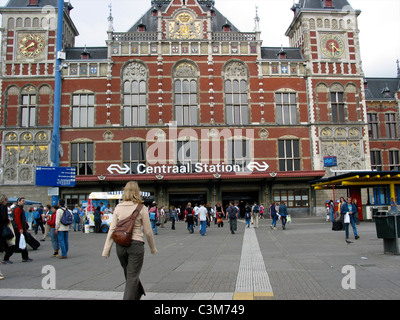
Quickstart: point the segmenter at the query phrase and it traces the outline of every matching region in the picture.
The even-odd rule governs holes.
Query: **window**
[[[344,111],[343,92],[335,92],[331,93],[331,98],[332,118],[332,122],[337,123],[343,123],[345,120]]]
[[[82,207],[82,202],[88,200],[89,195],[87,194],[63,194],[63,198],[64,198],[69,209],[70,208],[74,208],[76,203],[80,207]]]
[[[250,151],[250,141],[245,139],[234,139],[236,140],[232,140],[228,141],[228,163],[232,165],[239,165],[242,169],[246,168],[246,167],[251,160]]]
[[[389,151],[389,157],[390,171],[400,171],[400,152],[399,150],[395,150],[393,151]]]
[[[22,96],[21,117],[21,126],[24,127],[32,127],[36,125],[36,94],[23,94]]]
[[[189,165],[189,169],[192,173],[194,170],[195,163],[197,163],[199,158],[198,141],[194,141],[192,140],[190,141],[177,141],[177,165],[180,166],[184,166]]]
[[[368,122],[368,126],[369,138],[374,139],[378,139],[379,137],[379,129],[378,118],[378,114],[374,113],[369,113],[368,115],[367,113]]]
[[[248,124],[248,111],[247,88],[247,81],[243,80],[225,80],[225,94],[226,116],[226,121],[228,125],[239,125]]]
[[[72,127],[86,127],[90,128],[94,127],[94,94],[75,94],[72,98]]]
[[[382,164],[381,151],[372,151],[370,152],[371,158],[371,169],[373,170],[382,171]]]
[[[286,125],[293,124],[297,124],[297,115],[296,94],[294,93],[275,93],[276,111],[276,123]]]
[[[387,113],[386,115],[385,113],[386,132],[386,134],[387,138],[391,139],[395,139],[397,136],[396,124],[397,125],[396,119],[396,115],[393,113]]]
[[[146,85],[146,81],[124,81],[124,93],[123,97],[124,111],[124,126],[146,126],[146,104],[147,94]]]
[[[278,140],[279,165],[279,171],[296,171],[300,170],[300,159],[299,144],[299,140]]]
[[[246,65],[240,61],[232,61],[225,66],[224,73],[225,80],[224,84],[226,123],[229,125],[245,125],[249,123],[248,93],[248,70]]]
[[[146,143],[144,142],[124,142],[123,145],[123,161],[124,165],[126,165],[131,168],[131,174],[137,174],[138,172],[137,168],[139,164],[145,164],[146,162]]]
[[[131,62],[123,68],[122,83],[123,125],[126,126],[145,126],[147,123],[147,95],[148,93],[147,88],[148,70],[144,64],[137,62]]]
[[[197,80],[188,80],[175,80],[175,103],[176,117],[177,125],[198,125],[197,98]]]
[[[274,190],[273,193],[273,200],[276,204],[276,202],[282,203],[285,202],[288,208],[289,207],[309,207],[309,193],[308,189],[296,189],[290,190],[292,189],[286,190],[287,189],[283,190]]]
[[[94,171],[94,156],[93,143],[71,143],[71,166],[76,168],[77,175],[92,175]]]

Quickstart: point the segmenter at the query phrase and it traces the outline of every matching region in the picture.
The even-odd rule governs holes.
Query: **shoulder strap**
[[[140,212],[142,209],[144,205],[142,204],[138,204],[134,211],[133,212],[131,216],[131,219],[135,220],[137,216]]]

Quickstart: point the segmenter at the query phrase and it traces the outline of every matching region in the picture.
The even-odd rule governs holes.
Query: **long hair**
[[[143,203],[142,199],[141,201],[141,196],[139,187],[136,181],[131,181],[126,184],[122,198],[123,201],[131,201],[135,203]]]
[[[3,194],[1,194],[0,197],[0,204],[1,204],[6,200],[4,199],[8,199],[6,198],[8,197]]]

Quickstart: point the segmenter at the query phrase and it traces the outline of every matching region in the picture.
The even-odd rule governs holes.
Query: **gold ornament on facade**
[[[201,39],[201,27],[200,22],[196,22],[190,14],[186,13],[181,13],[176,17],[175,21],[171,21],[169,24],[169,34],[171,39],[184,40],[197,39]]]

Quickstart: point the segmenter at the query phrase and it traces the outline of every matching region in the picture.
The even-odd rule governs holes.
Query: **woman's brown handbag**
[[[143,207],[143,204],[138,204],[136,208],[133,212],[131,216],[119,222],[116,226],[112,235],[113,240],[118,244],[126,247],[130,245],[132,240],[133,229],[137,215],[139,214]]]

